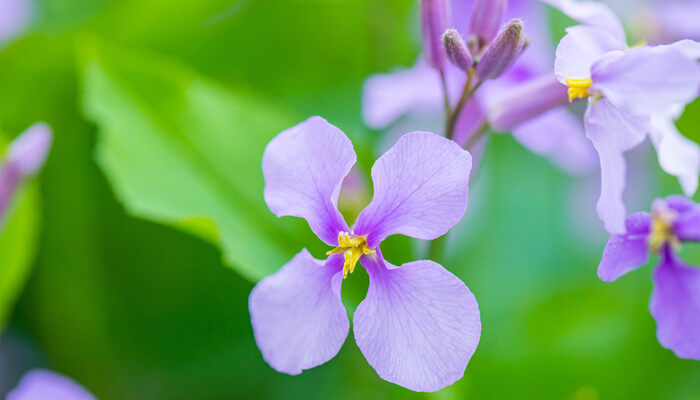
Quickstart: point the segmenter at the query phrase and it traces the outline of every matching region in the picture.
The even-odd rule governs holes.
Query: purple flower
[[[0,43],[14,36],[23,29],[28,22],[31,16],[33,6],[33,2],[30,0],[0,0]]]
[[[70,379],[57,373],[41,369],[36,369],[28,372],[23,376],[19,384],[7,395],[6,400],[37,400],[41,399],[62,400],[95,400],[94,396],[78,384]]]
[[[628,233],[617,235],[612,235],[606,246],[598,270],[599,277],[606,282],[612,282],[628,272],[638,268],[648,262],[650,251],[659,254],[660,260],[653,277],[654,285],[650,305],[650,311],[657,324],[657,338],[663,346],[673,351],[678,357],[700,360],[700,269],[686,265],[679,259],[677,252],[683,242],[700,242],[700,206],[689,199],[679,196],[671,196],[663,200],[655,200],[651,214],[641,212],[630,215],[625,222]]]
[[[436,391],[460,379],[479,341],[481,326],[477,302],[465,284],[437,263],[425,260],[393,266],[383,258],[379,245],[389,235],[400,234],[430,241],[444,234],[464,215],[467,202],[468,177],[472,158],[454,142],[428,132],[414,132],[405,135],[373,165],[374,195],[372,201],[360,214],[353,228],[349,228],[336,206],[341,184],[356,160],[354,149],[344,133],[320,117],[313,117],[282,132],[269,143],[263,155],[264,195],[268,207],[278,216],[304,217],[315,234],[332,249],[327,260],[316,260],[305,248],[276,273],[260,281],[251,292],[249,306],[255,339],[264,359],[277,371],[295,375],[330,360],[339,350],[348,335],[349,323],[340,295],[343,278],[352,273],[358,261],[367,270],[370,280],[367,296],[356,309],[353,319],[355,341],[369,363],[383,379],[415,391]]]
[[[447,24],[451,17],[450,0],[420,0],[421,23],[426,59],[431,66],[439,70],[443,69],[446,57],[441,38],[443,33],[447,28]]]
[[[625,206],[622,199],[625,183],[625,163],[623,153],[641,143],[650,131],[663,169],[679,177],[686,195],[691,196],[697,188],[700,160],[700,147],[686,140],[673,127],[669,115],[695,98],[700,88],[700,68],[696,62],[698,44],[690,41],[682,41],[667,46],[627,48],[621,23],[608,7],[600,3],[568,0],[546,0],[578,21],[588,24],[568,28],[556,51],[555,73],[560,82],[568,86],[569,99],[588,98],[588,106],[584,120],[585,131],[598,153],[601,171],[601,193],[596,210],[610,233],[624,233]],[[674,159],[687,161],[678,163]]]
[[[17,190],[24,179],[38,171],[42,166],[45,160],[52,140],[52,136],[50,127],[43,123],[36,123],[30,127],[13,141],[10,145],[7,151],[7,158],[0,170],[0,219],[1,221],[8,208]]]

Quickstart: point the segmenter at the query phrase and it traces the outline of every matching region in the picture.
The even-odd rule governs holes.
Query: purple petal
[[[559,43],[557,47],[554,68],[557,78],[560,82],[565,84],[567,78],[578,79],[591,78],[591,66],[605,54],[611,51],[623,49],[626,45],[604,30],[588,26],[576,26],[567,29],[567,33]]]
[[[666,46],[655,48],[643,46],[624,52],[608,54],[592,65],[592,83],[591,90],[600,92],[612,103],[622,111],[638,115],[646,115],[665,111],[677,104],[686,104],[695,98],[700,88],[700,70],[693,60],[674,47]]]
[[[474,96],[466,102],[456,122],[454,132],[453,140],[457,142],[463,148],[477,132],[483,128],[486,121],[486,113],[480,101],[478,96]]]
[[[700,15],[700,2],[689,0],[672,1],[665,0],[656,2],[652,5],[653,9],[653,14],[660,26],[662,36],[671,40],[675,40],[683,38],[687,38],[695,40],[700,40],[700,27],[697,16]]]
[[[366,359],[382,379],[415,391],[433,392],[451,384],[463,376],[465,369],[479,342],[481,327],[478,305],[474,296],[462,281],[438,264],[427,260],[408,263],[396,269],[389,270],[377,263],[378,258],[365,257],[360,260],[371,276],[367,296],[356,309],[353,319],[355,340]]]
[[[445,63],[446,57],[441,38],[442,35],[449,26],[451,19],[451,15],[450,0],[420,0],[421,25],[426,59],[433,68],[439,69],[443,69]]]
[[[374,193],[372,201],[360,214],[353,230],[355,234],[366,236],[368,245],[373,248],[389,235],[400,234],[426,240],[431,240],[444,234],[461,219],[466,209],[467,201],[468,180],[472,162],[470,154],[453,141],[429,132],[412,132],[401,137],[396,144],[377,160],[372,169],[372,177],[374,184]]]
[[[684,211],[674,223],[674,230],[677,237],[682,241],[687,242],[691,241],[700,242],[700,205],[696,205],[691,201],[681,197],[681,199],[687,200],[691,204],[686,211]],[[674,207],[667,201],[668,206],[672,208]]]
[[[683,358],[700,360],[700,269],[686,265],[666,246],[660,262],[654,273],[654,289],[651,296],[650,311],[657,323],[657,338],[662,346],[671,350],[679,357]]]
[[[356,161],[356,156],[351,142],[343,132],[320,117],[312,117],[278,134],[267,146],[264,152],[262,165],[265,182],[264,197],[269,209],[278,216],[293,216],[305,218],[315,234],[326,243],[332,246],[336,245],[339,231],[348,231],[347,225],[337,208],[337,201],[342,182]]]
[[[664,171],[678,178],[683,191],[686,196],[693,196],[698,186],[698,182],[700,171],[700,147],[694,142],[683,137],[677,129],[671,116],[664,114],[659,114],[651,116],[649,129],[650,137],[656,150],[658,156],[659,164]]]
[[[342,268],[344,259],[342,255],[333,255],[326,262],[314,259],[305,248],[274,274],[265,278],[254,287],[249,298],[249,309],[256,342],[265,360],[277,371],[295,375],[307,369],[323,364],[335,356],[346,339],[349,327],[349,321],[340,297],[342,281]]]
[[[697,60],[700,59],[700,42],[688,39],[684,39],[671,44],[665,45],[656,46],[657,49],[661,48],[662,49],[668,47],[674,48],[682,53],[687,57],[693,60]]]
[[[624,28],[620,20],[608,6],[598,1],[557,0],[540,0],[558,9],[571,18],[585,25],[605,30],[619,41],[624,42],[625,38]]]
[[[38,122],[31,126],[14,140],[9,146],[8,151],[7,164],[12,166],[20,175],[24,176],[35,173],[42,167],[46,159],[52,140],[52,132],[50,127],[46,123]]]
[[[32,14],[33,2],[30,0],[2,0],[0,3],[0,42],[13,36],[23,29],[30,19]]]
[[[649,248],[647,240],[651,227],[651,214],[640,212],[631,215],[626,219],[625,224],[628,233],[617,235],[612,235],[608,241],[602,256],[598,269],[598,275],[600,279],[606,282],[611,282],[616,280],[628,272],[646,264],[649,258]]]
[[[601,194],[597,204],[597,212],[609,233],[614,234],[621,234],[625,233],[624,221],[625,217],[625,208],[622,198],[625,186],[625,178],[626,168],[623,152],[642,142],[645,136],[647,121],[644,119],[634,118],[621,113],[610,102],[603,98],[598,100],[590,100],[584,119],[584,124],[587,135],[592,142],[598,153],[601,169]]]
[[[539,116],[520,124],[513,129],[512,134],[521,144],[534,153],[543,156],[565,171],[571,174],[581,174],[589,172],[596,168],[598,162],[595,150],[591,143],[586,137],[580,120],[565,108],[561,107],[549,111]]]
[[[93,400],[96,398],[77,383],[70,379],[57,373],[46,370],[36,369],[28,372],[23,376],[19,384],[7,395],[6,400],[38,400],[42,399],[61,400]]]

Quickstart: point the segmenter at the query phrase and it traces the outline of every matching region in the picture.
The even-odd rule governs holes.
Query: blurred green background
[[[26,32],[0,49],[0,126],[5,142],[39,119],[51,124],[56,139],[42,176],[23,192],[0,239],[0,266],[15,289],[5,289],[0,299],[0,322],[8,315],[0,345],[6,368],[0,372],[0,395],[13,386],[24,368],[43,366],[73,377],[102,399],[229,399],[233,398],[348,399],[420,398],[435,399],[700,399],[700,363],[679,359],[656,343],[654,322],[648,311],[652,267],[643,268],[610,285],[597,279],[595,272],[606,237],[593,213],[598,178],[571,178],[524,149],[508,136],[491,137],[481,171],[471,187],[468,216],[452,231],[443,264],[466,282],[479,301],[483,326],[482,339],[462,381],[435,394],[417,394],[380,380],[363,358],[350,335],[338,357],[295,378],[277,373],[264,363],[253,341],[246,300],[255,280],[272,272],[303,246],[320,258],[325,248],[300,220],[274,218],[262,202],[260,159],[265,143],[278,132],[312,115],[321,115],[348,133],[356,147],[362,172],[370,169],[383,134],[363,126],[360,105],[362,84],[369,74],[412,64],[420,51],[416,0],[41,0]],[[679,192],[678,183],[658,170],[650,148],[633,154],[641,169],[629,203],[631,211],[648,209],[653,197]],[[423,252],[422,244],[392,237],[382,250],[394,264],[418,258]],[[351,313],[367,288],[366,272],[359,268],[342,287]],[[678,127],[695,141],[700,140],[700,104],[689,105]],[[687,262],[700,264],[700,249],[687,245],[682,253]],[[560,38],[567,21],[553,14],[552,32]]]

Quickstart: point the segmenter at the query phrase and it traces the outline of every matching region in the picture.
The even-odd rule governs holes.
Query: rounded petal
[[[609,52],[623,49],[624,45],[606,31],[601,29],[589,26],[575,26],[567,29],[567,33],[558,44],[556,51],[556,55],[554,67],[555,74],[560,82],[565,84],[567,78],[578,79],[591,78],[591,66],[604,55]]]
[[[631,117],[621,113],[609,102],[605,99],[591,100],[584,119],[584,124],[587,135],[592,142],[598,153],[601,170],[601,193],[597,205],[597,212],[609,233],[614,234],[621,234],[625,233],[624,221],[626,213],[622,197],[625,188],[626,168],[623,152],[638,144],[644,139],[648,123],[646,119]]]
[[[598,269],[598,275],[600,279],[606,282],[611,282],[616,280],[628,272],[644,265],[648,262],[649,256],[649,248],[647,240],[651,226],[651,215],[643,212],[639,212],[628,217],[625,222],[627,233],[618,235],[612,235],[607,243],[600,263]]]
[[[671,46],[653,47],[641,46],[622,53],[611,53],[594,63],[591,69],[593,83],[591,90],[600,92],[612,103],[623,112],[639,115],[645,115],[667,111],[675,105],[688,103],[697,96],[700,85],[700,70],[694,60],[690,59],[681,51]]]
[[[374,185],[374,193],[372,201],[360,214],[353,230],[354,234],[366,236],[368,245],[373,249],[385,238],[394,234],[400,234],[426,240],[431,240],[444,234],[461,219],[466,209],[467,201],[468,181],[472,163],[470,154],[453,141],[429,132],[414,132],[402,136],[397,143],[376,161],[372,169],[372,177]]]
[[[688,242],[700,242],[700,206],[687,199],[683,198],[691,203],[687,210],[684,211],[674,223],[674,230],[676,235],[681,241]],[[669,207],[673,208],[669,202]]]
[[[326,262],[315,260],[305,248],[276,273],[260,281],[253,289],[249,298],[249,307],[255,340],[265,360],[277,371],[295,375],[307,369],[323,364],[335,356],[346,339],[349,328],[348,318],[340,297],[343,259],[342,255],[331,256]]]
[[[653,115],[650,120],[650,137],[656,149],[660,166],[666,172],[677,177],[686,196],[693,196],[698,186],[698,181],[700,173],[700,146],[694,142],[682,136],[675,126],[673,119],[665,114]]]
[[[667,246],[665,250],[660,263],[654,273],[654,289],[651,296],[650,311],[657,323],[657,337],[661,345],[671,350],[679,357],[683,358],[700,360],[700,269],[685,265]]]
[[[337,208],[337,201],[342,182],[356,161],[356,156],[351,142],[343,132],[320,117],[311,117],[303,122],[278,134],[267,146],[264,152],[262,165],[265,182],[264,197],[269,209],[278,216],[293,216],[305,218],[315,234],[326,243],[332,246],[336,245],[339,231],[348,231],[347,225]]]
[[[369,273],[370,281],[367,296],[360,304],[355,312],[353,320],[355,340],[366,359],[382,379],[415,391],[436,391],[455,382],[463,376],[465,369],[479,342],[481,330],[480,314],[475,297],[462,281],[438,264],[427,260],[408,263],[390,270],[379,265],[376,258],[365,256],[360,260]]]
[[[93,400],[96,398],[77,383],[70,379],[57,373],[51,371],[40,369],[36,369],[28,372],[23,376],[19,384],[7,395],[6,400],[35,400],[40,399],[63,400]]]
[[[612,10],[606,4],[596,1],[558,0],[540,0],[558,9],[571,18],[585,25],[595,27],[606,31],[619,41],[624,43],[625,39],[624,27],[619,19]]]

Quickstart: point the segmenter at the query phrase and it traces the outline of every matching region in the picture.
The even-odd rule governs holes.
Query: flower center
[[[570,78],[566,78],[566,83],[569,88],[568,90],[569,102],[573,102],[574,99],[583,98],[589,97],[591,95],[588,90],[592,84],[592,79],[588,78],[576,79]]]
[[[665,243],[669,243],[674,249],[678,249],[681,244],[680,240],[675,235],[673,227],[673,223],[678,214],[666,207],[661,207],[652,213],[652,218],[651,231],[648,237],[648,243],[652,252],[659,253]]]
[[[358,261],[362,255],[367,255],[376,253],[376,251],[368,247],[365,237],[357,235],[352,235],[348,232],[340,232],[338,238],[338,247],[326,253],[327,255],[344,253],[345,262],[343,268],[343,278],[346,279],[348,274],[353,272]]]

